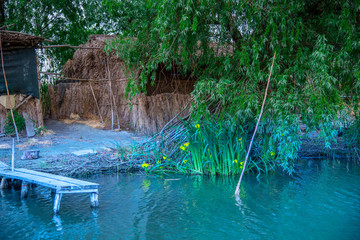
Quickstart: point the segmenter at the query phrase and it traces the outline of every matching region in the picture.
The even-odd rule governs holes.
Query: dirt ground
[[[42,136],[37,135],[33,137],[29,138],[24,135],[20,136],[20,140],[18,143],[15,137],[15,168],[25,168],[47,172],[58,173],[65,175],[79,175],[90,174],[101,171],[115,170],[119,171],[124,170],[128,170],[129,166],[116,157],[116,147],[130,147],[146,140],[146,137],[125,131],[103,130],[89,126],[96,126],[95,123],[70,120],[57,121],[48,119],[45,123],[46,133]],[[11,164],[11,146],[13,137],[0,137],[0,161],[9,165]],[[21,160],[22,153],[27,150],[40,150],[39,159],[25,160]]]

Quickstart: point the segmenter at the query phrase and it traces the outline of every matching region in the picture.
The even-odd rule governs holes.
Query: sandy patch
[[[1,143],[0,145],[0,149],[7,149],[11,148],[11,145],[7,143]]]
[[[17,147],[23,149],[21,148],[26,148],[30,146],[39,145],[51,145],[52,143],[52,141],[48,140],[41,140],[34,138],[32,138],[27,141],[23,143],[18,144]]]
[[[67,124],[77,123],[80,124],[84,124],[92,128],[99,129],[105,129],[105,124],[102,123],[96,120],[84,120],[68,119],[63,119],[61,121]]]

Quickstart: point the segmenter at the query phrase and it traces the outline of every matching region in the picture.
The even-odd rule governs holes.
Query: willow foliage
[[[50,45],[64,44],[77,45],[82,44],[88,40],[88,36],[92,34],[105,34],[111,31],[119,31],[120,27],[116,28],[111,20],[105,12],[105,7],[96,0],[4,0],[0,2],[0,26],[8,25],[7,30],[18,31],[44,37],[52,41]],[[58,48],[54,49],[48,49],[47,52],[51,57],[51,62],[57,69],[61,69],[68,59],[72,57],[75,51],[74,49],[64,48]],[[43,42],[45,45],[50,43]]]
[[[140,92],[146,92],[147,81],[155,81],[157,68],[163,64],[169,70],[175,67],[184,76],[188,76],[197,80],[193,96],[192,114],[197,118],[211,116],[211,109],[221,106],[221,112],[243,125],[254,123],[259,113],[273,54],[277,50],[277,56],[265,111],[260,130],[262,145],[275,150],[277,155],[276,162],[291,173],[300,145],[299,119],[307,125],[307,133],[320,128],[320,137],[324,139],[327,147],[337,134],[336,122],[338,114],[345,106],[357,112],[360,86],[360,1],[292,0],[275,1],[261,0],[250,1],[228,0],[189,0],[137,1],[124,1],[138,10],[137,15],[120,34],[120,38],[108,45],[109,49],[116,49],[117,53],[123,58],[130,69],[136,69],[132,74],[132,79],[128,84],[128,93],[132,96]],[[113,12],[124,5],[123,1],[107,0],[102,2]]]

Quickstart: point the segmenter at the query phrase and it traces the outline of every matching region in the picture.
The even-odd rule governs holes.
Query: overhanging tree
[[[271,1],[199,0],[127,1],[103,0],[111,16],[119,18],[122,25],[119,38],[108,45],[110,49],[114,49],[126,62],[128,69],[133,69],[132,77],[128,84],[128,91],[132,96],[140,92],[146,92],[147,83],[155,80],[156,69],[162,64],[169,70],[175,67],[185,76],[189,75],[197,80],[193,96],[192,114],[196,118],[205,118],[212,115],[210,106],[221,106],[221,113],[244,126],[253,127],[260,108],[273,53],[278,51],[267,103],[260,129],[261,137],[259,143],[263,155],[276,150],[276,163],[289,172],[293,172],[293,164],[301,144],[299,132],[299,118],[307,125],[307,131],[320,130],[319,135],[328,147],[337,134],[336,122],[339,111],[343,110],[345,106],[357,113],[359,100],[360,80],[360,1],[291,1]],[[125,6],[136,11],[124,11]]]
[[[0,26],[9,25],[8,30],[18,31],[41,36],[53,41],[52,45],[62,44],[79,45],[87,41],[89,35],[94,34],[107,34],[120,29],[109,19],[104,7],[95,0],[36,0],[32,1],[28,0],[4,0],[0,2]],[[56,49],[49,49],[47,52],[52,58],[51,62],[60,70],[67,60],[73,56],[75,50],[66,48],[58,48]]]

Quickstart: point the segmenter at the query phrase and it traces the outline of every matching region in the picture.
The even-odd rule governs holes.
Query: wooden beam
[[[78,46],[74,46],[67,44],[63,44],[65,45],[56,45],[42,46],[36,47],[39,48],[45,48],[43,49],[50,48],[59,48],[66,47],[70,48],[85,49],[103,49],[99,47],[88,47]]]
[[[15,23],[7,25],[5,25],[0,27],[1,31],[2,30],[8,29],[7,28],[15,25]]]
[[[45,72],[40,72],[40,74],[49,75],[56,75],[57,76],[62,74],[59,73]]]
[[[22,102],[17,105],[16,105],[14,109],[17,109],[24,104],[30,99],[33,97],[30,95],[29,96],[25,98]]]
[[[59,73],[44,72],[40,72],[40,74],[48,75],[52,76],[50,75],[58,76],[60,78],[67,80],[85,81],[91,81],[95,82],[104,81],[109,81],[108,78],[104,79],[92,79],[78,78],[74,78],[61,76],[61,74]],[[126,81],[129,79],[127,78],[123,78],[119,79],[114,79],[111,81]]]

